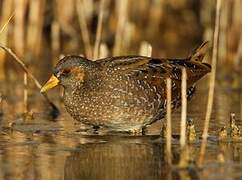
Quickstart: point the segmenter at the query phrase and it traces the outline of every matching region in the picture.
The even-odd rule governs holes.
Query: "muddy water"
[[[55,121],[48,120],[44,114],[38,111],[34,113],[34,120],[23,121],[12,114],[5,114],[0,121],[0,180],[5,179],[42,179],[46,180],[59,179],[161,179],[165,178],[176,179],[219,179],[223,178],[242,179],[242,143],[218,143],[217,139],[217,135],[219,128],[228,123],[230,112],[235,112],[238,118],[238,122],[240,125],[242,91],[237,88],[232,88],[226,84],[222,84],[218,82],[215,94],[215,104],[210,127],[210,134],[204,169],[199,170],[192,166],[187,170],[180,170],[175,167],[170,168],[166,165],[165,144],[159,137],[160,129],[160,121],[148,128],[147,135],[143,136],[133,137],[126,135],[85,135],[89,132],[83,132],[80,128],[80,124],[72,120],[69,115],[65,112],[61,102],[58,104],[62,112],[61,116]],[[198,135],[201,135],[205,116],[207,96],[207,78],[199,83],[196,94],[188,105],[188,116],[193,118],[195,123]],[[173,134],[179,134],[179,127],[180,109],[172,114]],[[177,164],[180,154],[178,140],[174,139],[172,147],[173,149],[173,163]],[[199,152],[200,142],[189,145],[190,155],[196,161]],[[223,154],[224,163],[218,161],[218,154]],[[57,94],[57,90],[50,93],[50,96]],[[13,106],[4,105],[5,109]]]

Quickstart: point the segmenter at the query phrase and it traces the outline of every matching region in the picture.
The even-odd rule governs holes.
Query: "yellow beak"
[[[52,75],[48,81],[46,83],[41,89],[40,92],[42,93],[47,91],[52,88],[53,88],[59,84],[59,81],[57,77],[53,75]]]

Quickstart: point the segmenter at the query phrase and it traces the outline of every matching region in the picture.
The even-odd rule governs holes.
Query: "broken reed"
[[[220,22],[221,8],[222,0],[217,0],[216,3],[216,11],[214,35],[213,43],[212,62],[212,68],[210,77],[209,90],[208,95],[208,99],[206,115],[205,119],[203,132],[202,137],[202,142],[199,156],[198,165],[199,166],[201,167],[204,161],[204,159],[206,148],[208,135],[209,123],[211,117],[213,105],[214,93],[215,86],[216,70],[218,55],[219,34],[220,26]]]
[[[182,68],[182,73],[181,96],[182,101],[181,112],[181,120],[180,137],[180,144],[182,149],[184,149],[184,148],[186,144],[186,127],[187,111],[187,73],[185,68]]]
[[[172,93],[171,89],[172,91],[172,80],[169,78],[167,78],[166,83],[166,99],[167,103],[165,104],[167,104],[166,108],[167,114],[166,112],[167,127],[166,144],[167,161],[169,165],[172,165],[172,152],[171,147],[172,135],[171,116],[171,105]]]

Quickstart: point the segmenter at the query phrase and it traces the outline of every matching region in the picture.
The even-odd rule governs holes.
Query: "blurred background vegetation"
[[[91,59],[116,55],[140,54],[140,50],[145,45],[150,44],[152,48],[152,56],[159,57],[184,57],[190,54],[195,47],[205,40],[212,42],[215,16],[215,0],[130,0],[29,0],[0,0],[0,25],[1,29],[0,38],[0,43],[9,47],[27,64],[30,69],[42,83],[46,80],[50,73],[52,68],[62,55],[77,54],[83,55]],[[242,21],[241,17],[242,1],[238,0],[227,0],[222,5],[218,68],[231,73],[224,75],[220,75],[222,84],[227,77],[230,84],[237,87],[239,83],[233,79],[234,75],[241,74],[242,40],[241,36]],[[5,52],[0,50],[0,80],[9,83],[8,86],[1,87],[1,92],[15,98],[14,101],[22,96],[23,83],[15,83],[18,82],[23,82],[23,77],[20,69],[16,64],[8,60],[12,57],[7,56]],[[211,57],[206,60],[210,62]],[[13,86],[9,85],[13,82]],[[27,86],[31,87],[31,83]]]

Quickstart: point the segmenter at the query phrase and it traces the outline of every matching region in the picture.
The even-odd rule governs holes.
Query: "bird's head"
[[[80,88],[87,78],[88,78],[90,70],[92,69],[95,63],[85,58],[78,56],[65,56],[64,58],[59,61],[55,67],[52,75],[45,85],[41,88],[41,92],[45,92],[50,89],[53,88],[58,85],[62,85],[65,88],[73,88],[79,86]]]

